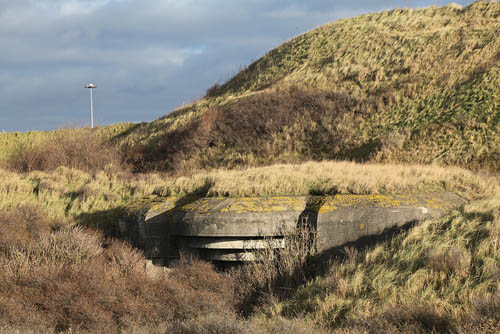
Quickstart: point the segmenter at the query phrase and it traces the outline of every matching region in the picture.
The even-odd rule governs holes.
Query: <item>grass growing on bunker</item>
[[[456,167],[444,167],[436,165],[364,164],[341,161],[311,162],[296,164],[279,164],[266,167],[260,167],[231,170],[222,169],[195,173],[170,179],[166,188],[158,187],[155,192],[164,196],[188,194],[208,183],[210,187],[207,192],[207,196],[226,196],[233,197],[283,195],[306,195],[310,194],[323,195],[346,194],[388,194],[451,191],[460,195],[467,199],[475,198],[492,194],[494,176],[490,177]]]
[[[2,170],[0,174],[0,210],[14,209],[23,203],[43,207],[51,218],[63,220],[76,220],[88,226],[95,226],[112,233],[118,216],[123,208],[144,197],[181,196],[190,193],[208,185],[207,196],[228,196],[233,197],[278,195],[386,194],[451,191],[467,199],[473,199],[491,196],[495,190],[495,178],[481,175],[455,167],[368,164],[359,164],[351,162],[310,162],[296,165],[288,164],[237,170],[217,170],[176,177],[165,174],[134,174],[104,170],[97,172],[86,172],[61,166],[50,172],[37,171],[26,173]]]

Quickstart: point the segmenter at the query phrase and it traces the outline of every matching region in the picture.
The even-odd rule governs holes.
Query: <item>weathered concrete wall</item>
[[[452,193],[435,193],[433,194],[407,195],[341,195],[330,197],[313,198],[308,205],[312,208],[312,215],[317,214],[317,248],[322,250],[358,240],[363,237],[380,234],[385,230],[396,227],[400,227],[409,223],[421,221],[430,218],[438,217],[455,207],[464,203],[462,199]]]
[[[379,234],[387,229],[401,226],[433,217],[437,217],[464,203],[462,199],[452,193],[434,193],[415,195],[343,195],[316,197],[301,197],[283,196],[252,198],[225,198],[221,197],[207,198],[186,197],[182,198],[159,198],[138,203],[120,223],[121,232],[145,250],[147,257],[177,257],[179,249],[189,249],[206,254],[211,259],[232,260],[252,259],[248,251],[262,246],[262,238],[274,238],[276,247],[283,247],[282,237],[304,224],[317,231],[316,247],[321,251],[357,240],[363,237]]]

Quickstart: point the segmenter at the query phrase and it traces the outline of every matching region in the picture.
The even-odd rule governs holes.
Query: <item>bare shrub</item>
[[[47,140],[40,144],[30,147],[25,147],[18,150],[9,157],[8,162],[9,166],[13,169],[20,172],[29,172],[34,170],[51,171],[61,166],[78,169],[86,171],[98,171],[106,168],[116,171],[125,168],[121,161],[119,150],[106,143],[102,137],[98,132],[92,130],[88,131],[73,131],[67,130],[57,132],[53,138]]]
[[[207,89],[205,94],[205,98],[214,97],[220,94],[222,91],[221,87],[222,87],[219,83],[215,83]]]
[[[405,329],[405,332],[410,332],[409,329],[416,333],[427,333],[431,332],[436,333],[456,333],[456,326],[449,315],[438,310],[436,306],[431,304],[427,305],[420,304],[418,305],[395,305],[384,310],[379,317],[373,319],[374,325],[385,322],[399,327]]]
[[[101,243],[102,236],[98,233],[93,231],[84,231],[79,228],[70,229],[66,228],[53,233],[46,233],[37,240],[28,242],[22,247],[10,248],[9,256],[16,265],[18,271],[29,272],[31,266],[41,266],[54,269],[73,264],[80,265],[99,256],[102,252]]]
[[[427,260],[427,266],[432,269],[438,272],[449,275],[454,274],[460,277],[465,278],[469,274],[471,259],[470,253],[466,250],[460,248],[454,247],[450,247],[452,248],[442,250],[438,250],[430,251]]]
[[[162,170],[212,168],[223,166],[229,168],[245,165],[256,165],[280,161],[281,157],[293,155],[301,159],[352,158],[353,154],[364,159],[373,153],[370,148],[359,150],[349,146],[344,139],[349,137],[350,129],[337,126],[344,118],[345,111],[350,110],[363,113],[363,104],[343,93],[313,91],[296,87],[278,90],[260,93],[239,99],[233,103],[206,109],[201,117],[185,125],[176,127],[169,131],[152,145],[134,145],[124,148],[125,160],[134,165],[137,170]],[[352,120],[349,125],[354,127],[356,121]]]
[[[239,333],[243,334],[258,333],[258,329],[250,322],[239,319],[236,318],[234,314],[221,313],[217,312],[213,312],[208,315],[192,318],[172,325],[167,331],[167,333],[176,334],[228,334]]]
[[[13,251],[9,257],[0,257],[3,271],[0,275],[0,328],[8,323],[13,328],[39,328],[46,328],[48,332],[110,333],[127,332],[164,333],[169,325],[176,324],[177,331],[198,333],[204,327],[206,332],[221,328],[224,333],[246,328],[233,311],[233,291],[231,281],[221,274],[215,272],[210,264],[196,260],[180,263],[167,275],[151,278],[143,271],[145,260],[140,258],[137,251],[120,242],[114,241],[104,249],[98,250],[100,241],[91,234],[87,237],[81,235],[85,231],[69,229],[58,233],[51,250],[47,249],[47,245],[31,245],[30,250],[24,249]],[[72,238],[75,248],[68,247]],[[32,256],[26,262],[26,254],[39,256]],[[86,252],[89,246],[93,254]]]
[[[105,333],[133,332],[138,333],[165,333],[170,324],[181,324],[186,321],[186,328],[226,328],[228,332],[243,328],[243,321],[237,320],[234,310],[234,286],[231,278],[215,271],[211,264],[199,260],[183,259],[169,274],[150,276],[146,271],[146,261],[140,252],[117,240],[105,239],[101,233],[62,225],[57,230],[50,227],[57,223],[47,217],[43,211],[31,206],[20,206],[18,212],[14,208],[0,213],[0,292],[0,331],[12,331],[50,333],[56,332]],[[199,319],[198,324],[189,323],[189,319]],[[227,315],[227,322],[219,315]],[[35,227],[29,228],[32,223]]]
[[[42,235],[50,230],[51,225],[47,216],[46,212],[39,207],[33,204],[21,204],[19,207],[0,211],[0,251],[25,244],[33,240],[39,240]]]
[[[146,261],[142,252],[136,249],[131,247],[127,244],[122,242],[111,242],[105,244],[105,249],[103,249],[103,255],[109,263],[118,267],[121,274],[132,275],[138,275],[140,276],[146,274]]]
[[[177,290],[182,301],[183,317],[187,317],[191,314],[194,316],[210,312],[215,308],[219,310],[233,310],[234,282],[230,277],[216,271],[211,263],[195,258],[183,255],[178,263],[172,269],[169,275],[170,281],[179,282],[183,285]],[[193,306],[200,308],[193,314]]]
[[[307,279],[308,268],[307,267],[310,256],[315,254],[314,248],[315,232],[305,226],[299,226],[293,233],[289,233],[285,239],[285,247],[281,249],[274,249],[270,242],[268,247],[256,253],[257,260],[246,265],[236,274],[234,279],[238,282],[237,287],[238,299],[238,307],[242,313],[252,312],[255,306],[262,303],[270,302],[275,298],[282,298],[290,295],[300,285],[304,283]]]

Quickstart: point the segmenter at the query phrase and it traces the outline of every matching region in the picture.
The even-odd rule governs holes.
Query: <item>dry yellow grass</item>
[[[158,327],[182,333],[218,328],[226,332],[252,329],[271,332],[293,330],[306,333],[312,327],[328,331],[366,330],[366,326],[411,332],[423,332],[434,329],[477,328],[485,322],[493,329],[498,329],[496,313],[498,302],[498,265],[500,257],[500,203],[498,178],[453,167],[377,164],[361,164],[337,161],[323,161],[234,170],[217,170],[176,177],[164,174],[134,174],[105,171],[92,173],[61,167],[51,172],[18,173],[0,169],[0,229],[0,264],[4,269],[0,274],[0,310],[4,310],[0,322],[0,330],[26,329],[14,312],[31,312],[27,324],[42,323],[39,330],[76,324],[80,332],[93,331],[101,320],[111,332],[124,328],[149,331],[150,311],[165,320]],[[308,262],[302,249],[300,259],[292,253],[270,259],[266,268],[254,268],[249,277],[262,277],[268,298],[253,300],[255,307],[268,306],[248,320],[239,319],[234,310],[244,308],[241,294],[215,299],[211,293],[216,286],[232,283],[238,276],[214,276],[204,264],[182,267],[176,277],[160,283],[144,276],[144,261],[138,253],[114,241],[110,249],[101,247],[107,243],[101,234],[67,226],[80,225],[91,226],[112,235],[118,217],[126,206],[143,197],[161,195],[181,195],[196,191],[207,186],[208,195],[240,196],[295,195],[330,193],[399,193],[437,191],[452,191],[470,200],[469,204],[443,218],[426,222],[408,232],[363,251],[349,250],[346,261],[333,262],[324,276],[311,280],[296,290],[297,285],[309,275],[301,271]],[[98,298],[90,289],[75,289],[72,279],[95,280],[98,276],[103,289],[104,306],[94,313],[85,299]],[[34,309],[17,306],[20,300],[29,301],[33,293],[49,310],[50,318]],[[178,304],[168,306],[177,317],[174,322],[155,305],[173,300]],[[148,302],[142,296],[131,297],[137,289],[148,295],[160,287],[161,293]],[[194,310],[178,299],[186,297],[186,302],[203,299],[202,308]],[[69,295],[73,297],[66,315],[55,316]],[[256,288],[240,275],[238,283],[250,291]],[[208,311],[214,304],[225,313],[224,317]],[[289,299],[280,299],[282,287],[287,287]],[[109,308],[123,313],[113,321]],[[42,282],[49,282],[53,288],[44,290]],[[14,282],[28,282],[31,290]],[[182,297],[171,296],[172,286]],[[279,271],[265,271],[278,264]],[[191,314],[191,320],[184,320],[183,315]],[[213,278],[204,281],[206,274]]]
[[[0,170],[0,210],[12,209],[27,205],[41,207],[48,212],[49,217],[63,221],[76,220],[84,225],[98,227],[110,234],[114,234],[116,221],[125,207],[144,197],[151,196],[171,196],[195,193],[204,188],[208,196],[218,196],[241,197],[248,196],[346,194],[403,194],[407,193],[451,191],[467,199],[489,198],[497,191],[497,179],[491,176],[481,175],[456,167],[374,164],[361,164],[350,162],[323,161],[300,164],[285,164],[237,170],[215,170],[208,172],[200,171],[189,176],[175,176],[164,174],[144,174],[116,173],[109,171],[90,173],[64,167],[60,167],[51,172],[33,172],[21,174],[5,170]]]
[[[449,191],[457,193],[467,199],[489,196],[495,192],[497,178],[479,174],[457,167],[445,167],[434,165],[368,164],[340,161],[326,161],[322,162],[310,162],[299,164],[279,164],[266,167],[249,168],[238,170],[217,170],[206,172],[196,172],[189,176],[183,176],[166,180],[167,185],[158,187],[155,192],[162,195],[180,195],[192,192],[209,183],[208,196],[229,196],[233,197],[248,196],[327,194],[371,194],[410,193],[440,191]]]
[[[202,99],[154,122],[139,125],[123,132],[122,142],[131,152],[130,161],[144,168],[169,170],[250,166],[259,166],[271,163],[329,159],[457,165],[468,168],[498,170],[500,78],[498,50],[500,46],[498,17],[500,6],[497,2],[478,1],[462,9],[454,5],[419,9],[398,9],[341,20],[327,24],[297,37],[272,50]]]
[[[346,259],[342,261],[333,261],[326,274],[309,282],[297,290],[294,297],[272,306],[275,316],[301,317],[339,333],[378,331],[414,333],[426,333],[430,332],[445,333],[475,332],[496,333],[500,327],[500,319],[498,315],[500,296],[500,287],[498,280],[500,273],[500,250],[498,246],[500,226],[500,197],[498,193],[498,182],[494,181],[495,191],[484,198],[472,201],[463,207],[439,219],[427,221],[395,237],[360,251],[351,249],[346,249]]]

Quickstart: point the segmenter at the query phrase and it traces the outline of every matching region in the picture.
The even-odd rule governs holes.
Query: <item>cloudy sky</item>
[[[94,91],[96,124],[103,125],[119,122],[150,121],[168,113],[178,106],[204,95],[206,88],[216,82],[224,82],[242,67],[261,57],[270,49],[291,38],[322,24],[341,18],[398,7],[418,8],[433,5],[446,5],[448,1],[435,0],[431,1],[312,0],[121,0],[0,0],[0,130],[11,131],[44,130],[70,126],[88,126],[90,121],[89,92],[83,85],[91,82],[99,86]],[[462,6],[472,1],[454,1]]]

